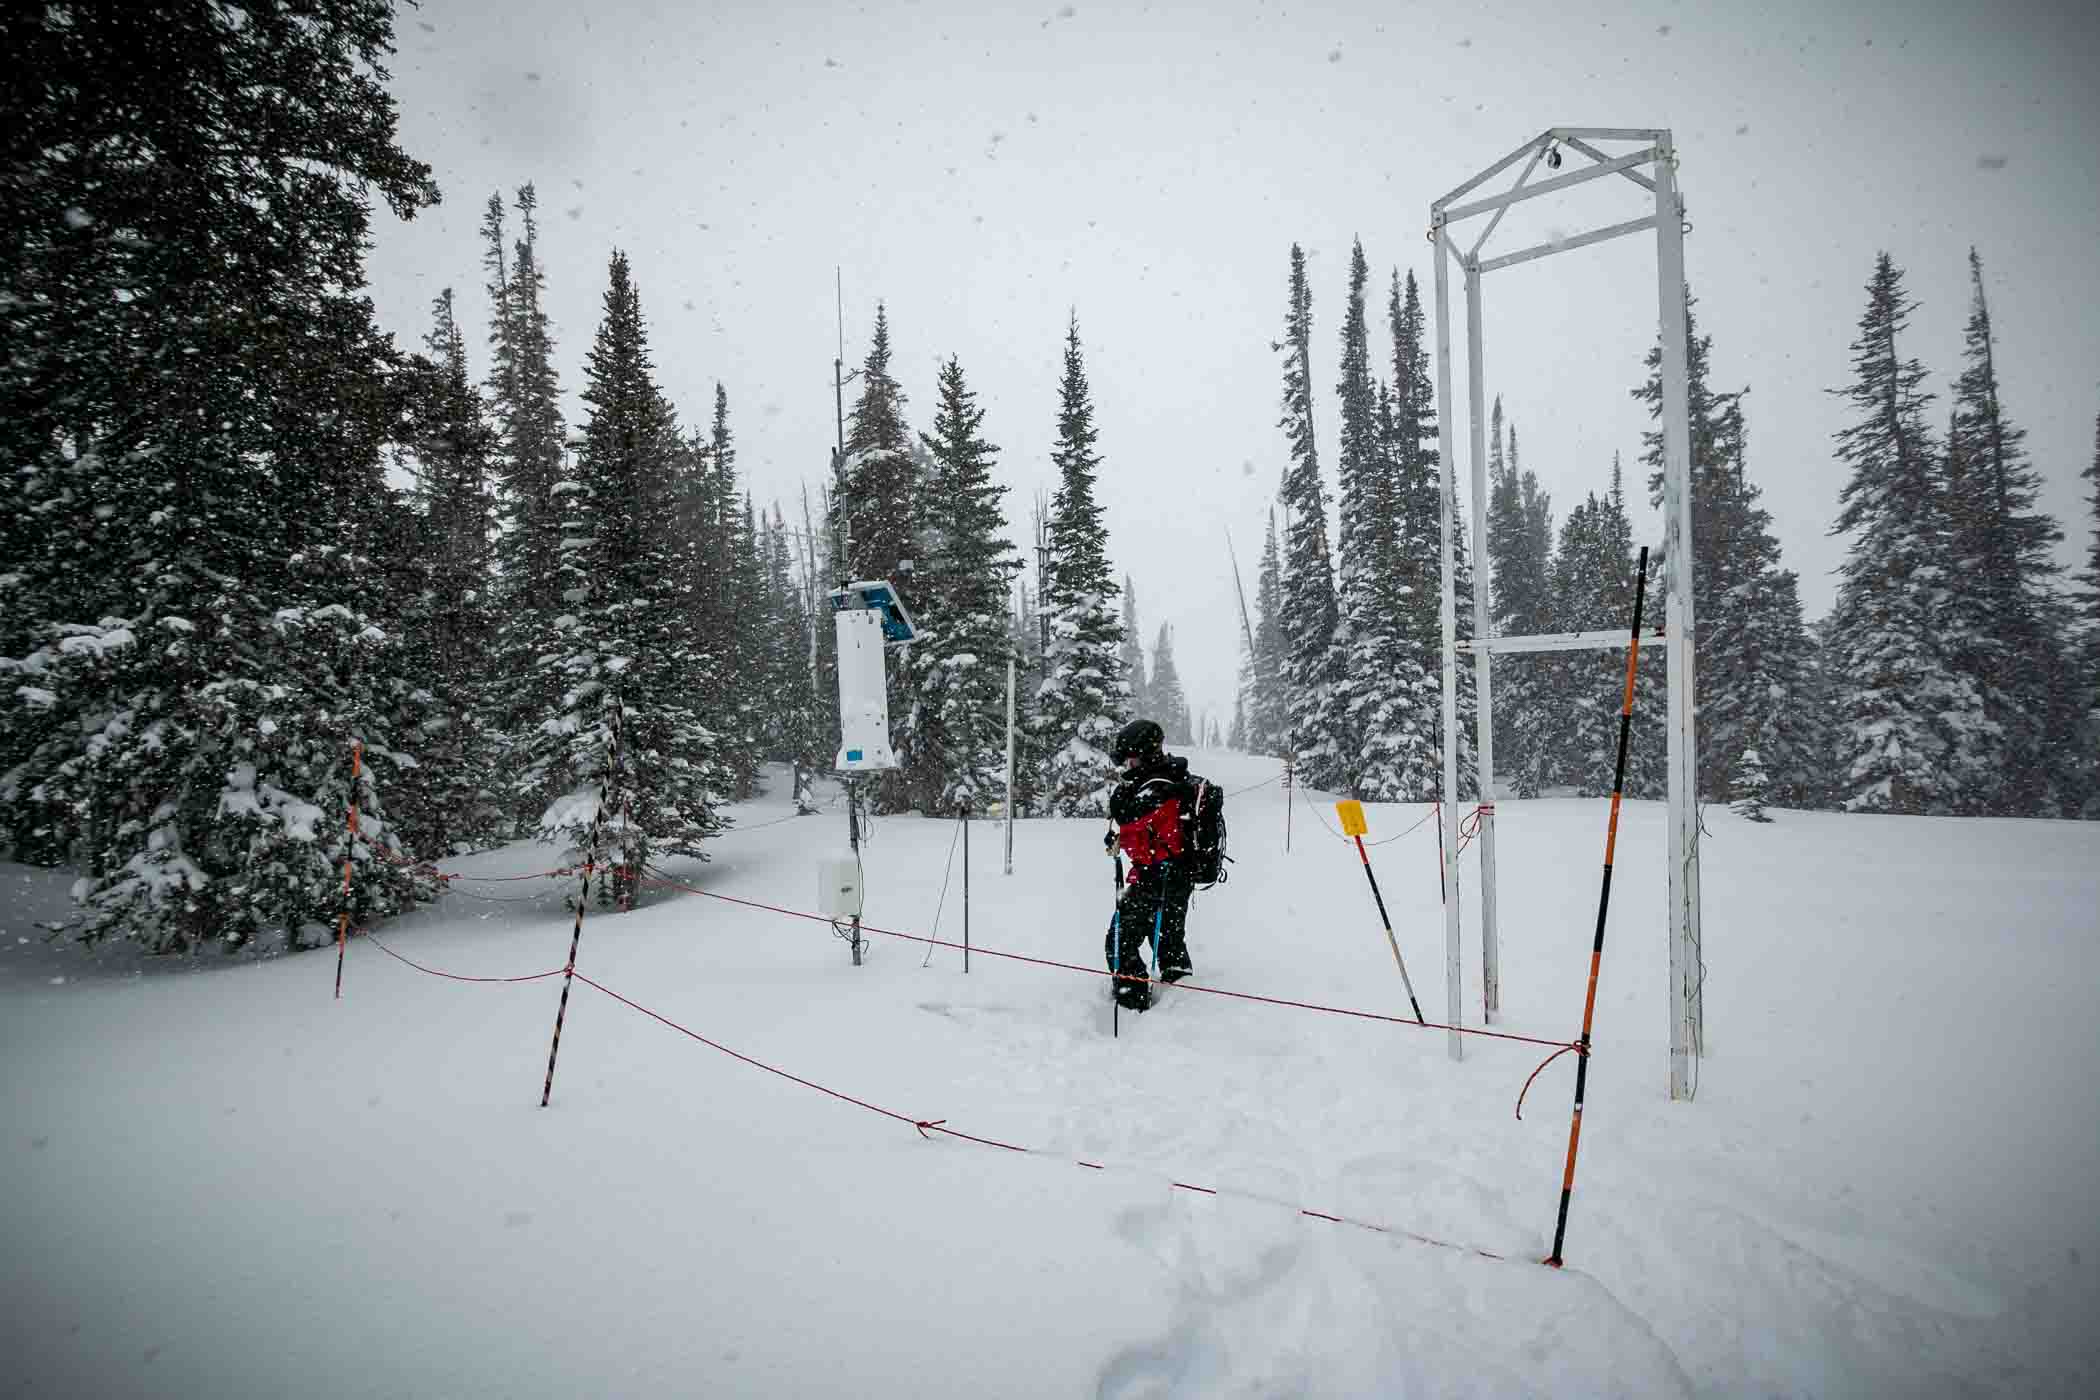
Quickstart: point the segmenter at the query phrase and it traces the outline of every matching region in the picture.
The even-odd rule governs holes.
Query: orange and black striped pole
[[[353,757],[350,790],[348,833],[342,876],[342,906],[339,914],[338,937],[338,962],[335,981],[335,999],[340,999],[348,921],[351,910],[351,888],[354,852],[359,826],[358,803],[358,787],[361,771],[361,740],[353,740]]]
[[[1616,836],[1628,749],[1645,589],[1648,549],[1643,545],[1639,557],[1632,627],[1628,647],[1628,656],[1603,873],[1581,1033],[1577,1048],[1577,1069],[1572,1120],[1552,1254],[1543,1262],[1558,1269],[1563,1263],[1563,1246],[1575,1171],[1582,1118],[1596,994],[1611,885]]]

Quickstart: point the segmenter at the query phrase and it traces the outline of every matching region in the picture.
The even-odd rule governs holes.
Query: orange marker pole
[[[1628,748],[1643,606],[1648,550],[1644,545],[1639,556],[1635,602],[1622,706],[1621,721],[1602,881],[1581,1034],[1577,1047],[1578,1060],[1572,1120],[1552,1254],[1543,1262],[1557,1268],[1563,1265],[1563,1246],[1577,1158],[1598,977],[1604,939],[1618,823]]]
[[[350,905],[354,849],[359,827],[358,788],[361,772],[361,740],[353,740],[353,753],[347,841],[342,874],[342,907],[339,914],[338,939],[338,962],[335,981],[335,999],[340,999]]]

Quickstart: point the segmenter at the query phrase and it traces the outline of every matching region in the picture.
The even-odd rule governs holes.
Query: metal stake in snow
[[[338,965],[336,971],[334,998],[340,1000],[348,922],[351,910],[351,887],[354,852],[359,826],[358,789],[361,771],[362,740],[353,740],[353,754],[350,793],[348,827],[342,879],[342,906],[339,916],[338,939]]]
[[[1010,654],[1007,667],[1006,756],[1006,778],[1004,850],[1004,875],[1012,874],[1015,770],[1016,658]]]
[[[1627,667],[1601,889],[1581,1034],[1577,1046],[1577,1068],[1572,1121],[1552,1254],[1544,1262],[1556,1268],[1563,1264],[1562,1251],[1577,1157],[1598,976],[1605,933],[1617,828],[1629,740],[1631,715],[1640,643],[1640,625],[1644,600],[1648,548],[1643,546],[1639,555],[1632,631],[1629,642]]]
[[[960,806],[961,836],[963,859],[963,929],[964,973],[968,975],[970,959],[970,913],[969,896],[970,892],[969,807],[966,801]]]
[[[564,969],[562,988],[553,1035],[541,1106],[546,1107],[550,1102],[552,1081],[580,943],[580,935],[589,894],[590,880],[596,866],[602,813],[610,801],[619,771],[619,699],[615,697],[615,719],[608,756],[605,783],[594,811],[589,841],[582,870],[582,883],[578,892],[571,946]]]
[[[1368,828],[1361,802],[1346,799],[1335,804],[1344,834],[1354,839],[1389,943],[1418,1023],[1426,1024],[1403,959],[1362,839]]]

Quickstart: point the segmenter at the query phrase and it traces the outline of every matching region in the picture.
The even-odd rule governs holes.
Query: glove
[[[1117,834],[1112,831],[1104,834],[1104,850],[1112,852],[1115,848],[1117,843]]]

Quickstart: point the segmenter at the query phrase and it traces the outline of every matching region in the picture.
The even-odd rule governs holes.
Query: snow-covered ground
[[[862,968],[824,925],[661,890],[634,913],[586,920],[578,970],[728,1048],[899,1114],[1031,1148],[1025,1155],[936,1136],[738,1062],[579,983],[570,1001],[551,1109],[538,1108],[559,981],[472,985],[424,975],[355,941],[337,1003],[333,955],[169,963],[45,946],[33,923],[62,906],[63,876],[0,868],[0,1386],[35,1395],[1851,1395],[2100,1394],[2100,826],[1787,814],[1763,828],[1710,809],[1704,855],[1708,1050],[1695,1103],[1667,1102],[1661,809],[1632,803],[1624,816],[1566,1270],[1546,1269],[1575,1067],[1564,1055],[1511,1114],[1540,1048],[1475,1039],[1454,1064],[1439,1033],[1179,990],[1112,1040],[1105,980],[1076,973],[875,938]],[[1190,921],[1199,984],[1392,1013],[1406,1004],[1354,853],[1299,806],[1289,855],[1274,783],[1232,798],[1233,879],[1198,899]],[[1564,1040],[1578,1029],[1606,814],[1602,801],[1501,804],[1504,1028]],[[1096,966],[1110,893],[1097,822],[1021,824],[1011,877],[999,874],[999,828],[973,827],[971,933],[977,946]],[[572,882],[461,883],[442,904],[378,931],[388,945],[428,966],[481,977],[541,973],[565,961]],[[814,908],[816,858],[844,849],[842,813],[788,821],[777,798],[744,805],[711,864],[681,863],[678,877],[738,898]],[[866,849],[872,924],[931,930],[954,825],[890,817]],[[1432,1020],[1445,1009],[1433,827],[1373,851],[1404,954]],[[526,845],[446,864],[483,877],[545,868],[547,851]],[[1233,787],[1274,776],[1266,760],[1205,753],[1195,766]],[[1473,852],[1467,852],[1468,1022],[1478,1024]],[[1372,808],[1372,837],[1398,834],[1422,808]],[[958,855],[939,931],[961,934]],[[1309,1209],[1394,1228],[1386,1234],[1299,1213]]]

